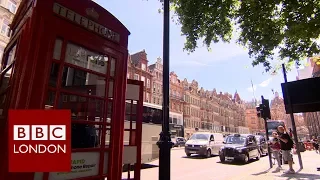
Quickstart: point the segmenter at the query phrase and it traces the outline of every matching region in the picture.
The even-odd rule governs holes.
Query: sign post
[[[267,124],[267,120],[272,118],[269,116],[271,116],[269,105],[269,100],[263,98],[265,97],[261,96],[262,102],[262,104],[260,104],[260,112],[261,116],[264,120],[265,127],[266,137],[267,142],[269,142],[268,128]],[[271,150],[269,145],[268,147],[268,151],[269,163],[271,169],[273,166],[272,161]]]
[[[160,138],[157,144],[160,150],[159,153],[159,180],[170,180],[170,169],[171,149],[173,145],[171,138],[170,130],[169,125],[169,42],[169,38],[170,12],[169,8],[170,4],[170,0],[163,0],[164,14],[164,20],[163,24],[164,28],[163,35],[163,95],[162,124],[162,131],[160,134]]]
[[[287,98],[290,111],[290,115],[292,126],[294,138],[294,141],[296,145],[296,150],[298,157],[299,161],[300,169],[303,169],[303,165],[300,151],[298,139],[296,128],[292,107],[293,107],[291,101],[287,86],[283,86],[285,87],[285,90],[287,95],[286,99]],[[285,85],[287,82],[287,78],[285,66],[286,65],[282,64],[282,68],[284,77]]]

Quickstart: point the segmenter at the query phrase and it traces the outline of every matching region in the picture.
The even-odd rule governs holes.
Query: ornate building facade
[[[236,92],[233,97],[230,93],[221,93],[217,94],[216,90],[209,91],[198,87],[198,81],[193,80],[190,84],[186,78],[182,82],[184,90],[184,98],[185,102],[184,109],[185,133],[185,137],[189,137],[191,135],[195,132],[195,128],[199,128],[200,131],[222,132],[225,133],[249,133],[249,128],[246,127],[245,122],[245,106],[238,93]]]
[[[2,58],[3,52],[6,46],[9,41],[10,37],[10,30],[9,25],[10,25],[17,10],[19,5],[20,5],[21,0],[1,0],[0,3],[0,23],[1,27],[0,36],[0,58]]]
[[[195,132],[195,128],[205,131],[228,133],[249,133],[249,129],[246,125],[245,117],[246,115],[245,108],[245,104],[241,99],[237,92],[233,95],[221,92],[218,94],[215,89],[209,91],[199,87],[198,82],[195,80],[188,82],[187,78],[181,81],[176,73],[172,72],[170,74],[170,111],[169,115],[170,129],[174,136],[179,136],[190,137]],[[154,64],[148,66],[147,53],[143,50],[129,56],[128,61],[128,71],[127,78],[130,79],[139,80],[144,82],[144,102],[151,103],[157,105],[162,106],[163,70],[162,59],[158,57]]]
[[[257,102],[254,100],[250,102],[247,102],[246,105],[246,123],[247,127],[249,127],[251,133],[256,133],[265,131],[264,122],[262,119],[257,116],[256,106],[262,102]]]
[[[287,127],[292,127],[292,124],[290,119],[290,115],[286,113],[284,105],[284,102],[282,97],[280,97],[278,92],[275,92],[275,96],[274,97],[271,101],[270,105],[271,117],[272,120],[284,120],[285,123]]]
[[[128,67],[127,78],[130,79],[139,80],[144,82],[144,102],[146,102],[150,103],[152,99],[152,85],[151,87],[153,77],[152,74],[148,68],[148,64],[147,55],[144,49],[141,51],[136,53],[128,56]]]
[[[177,74],[173,72],[170,72],[170,92],[169,90],[170,96],[170,103],[169,107],[170,111],[169,117],[171,133],[176,133],[171,131],[179,131],[180,128],[183,132],[183,123],[184,125],[183,118],[183,110],[184,106],[183,93],[183,87],[181,82],[178,78]],[[178,133],[180,132],[176,132],[177,135],[182,135],[183,137],[184,132]],[[177,122],[180,120],[182,120],[182,122]]]
[[[152,80],[152,98],[151,103],[159,105],[162,105],[162,99],[163,85],[162,87],[163,79],[162,81],[163,75],[163,69],[162,60],[161,58],[157,58],[156,62],[153,64],[149,66],[149,69],[152,74],[153,79]]]
[[[303,116],[305,120],[306,125],[308,129],[310,137],[311,136],[319,136],[320,134],[320,113],[319,111],[317,112],[311,112],[303,113]],[[309,77],[303,77],[299,76],[298,78],[300,79],[320,77],[320,66],[319,64],[320,56],[317,56],[309,58],[309,61],[310,67],[307,67],[311,69],[311,73],[308,73]]]

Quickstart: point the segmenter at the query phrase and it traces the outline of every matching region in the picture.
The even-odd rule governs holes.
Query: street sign
[[[283,83],[281,84],[282,88],[283,95],[286,112],[288,114],[292,113],[311,112],[315,112],[320,110],[320,78],[318,77],[316,78],[312,78],[291,82]],[[288,100],[288,96],[289,94],[292,107],[292,111],[290,108]],[[284,89],[287,88],[287,91]],[[291,93],[287,94],[287,92]]]

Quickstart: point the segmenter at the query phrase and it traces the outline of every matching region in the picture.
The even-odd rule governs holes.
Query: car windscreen
[[[209,134],[193,134],[190,139],[193,140],[208,140],[209,138]]]
[[[228,136],[225,141],[227,145],[228,144],[245,144],[246,142],[246,137],[242,136]]]

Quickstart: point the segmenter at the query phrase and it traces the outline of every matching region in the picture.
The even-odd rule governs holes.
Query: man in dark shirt
[[[289,166],[289,170],[288,170],[284,173],[288,173],[292,174],[295,173],[295,172],[292,166],[293,162],[293,157],[291,152],[292,148],[292,141],[289,134],[286,132],[284,127],[282,126],[280,126],[277,128],[280,133],[281,134],[276,137],[280,140],[280,143],[282,154],[284,161],[287,161]]]

